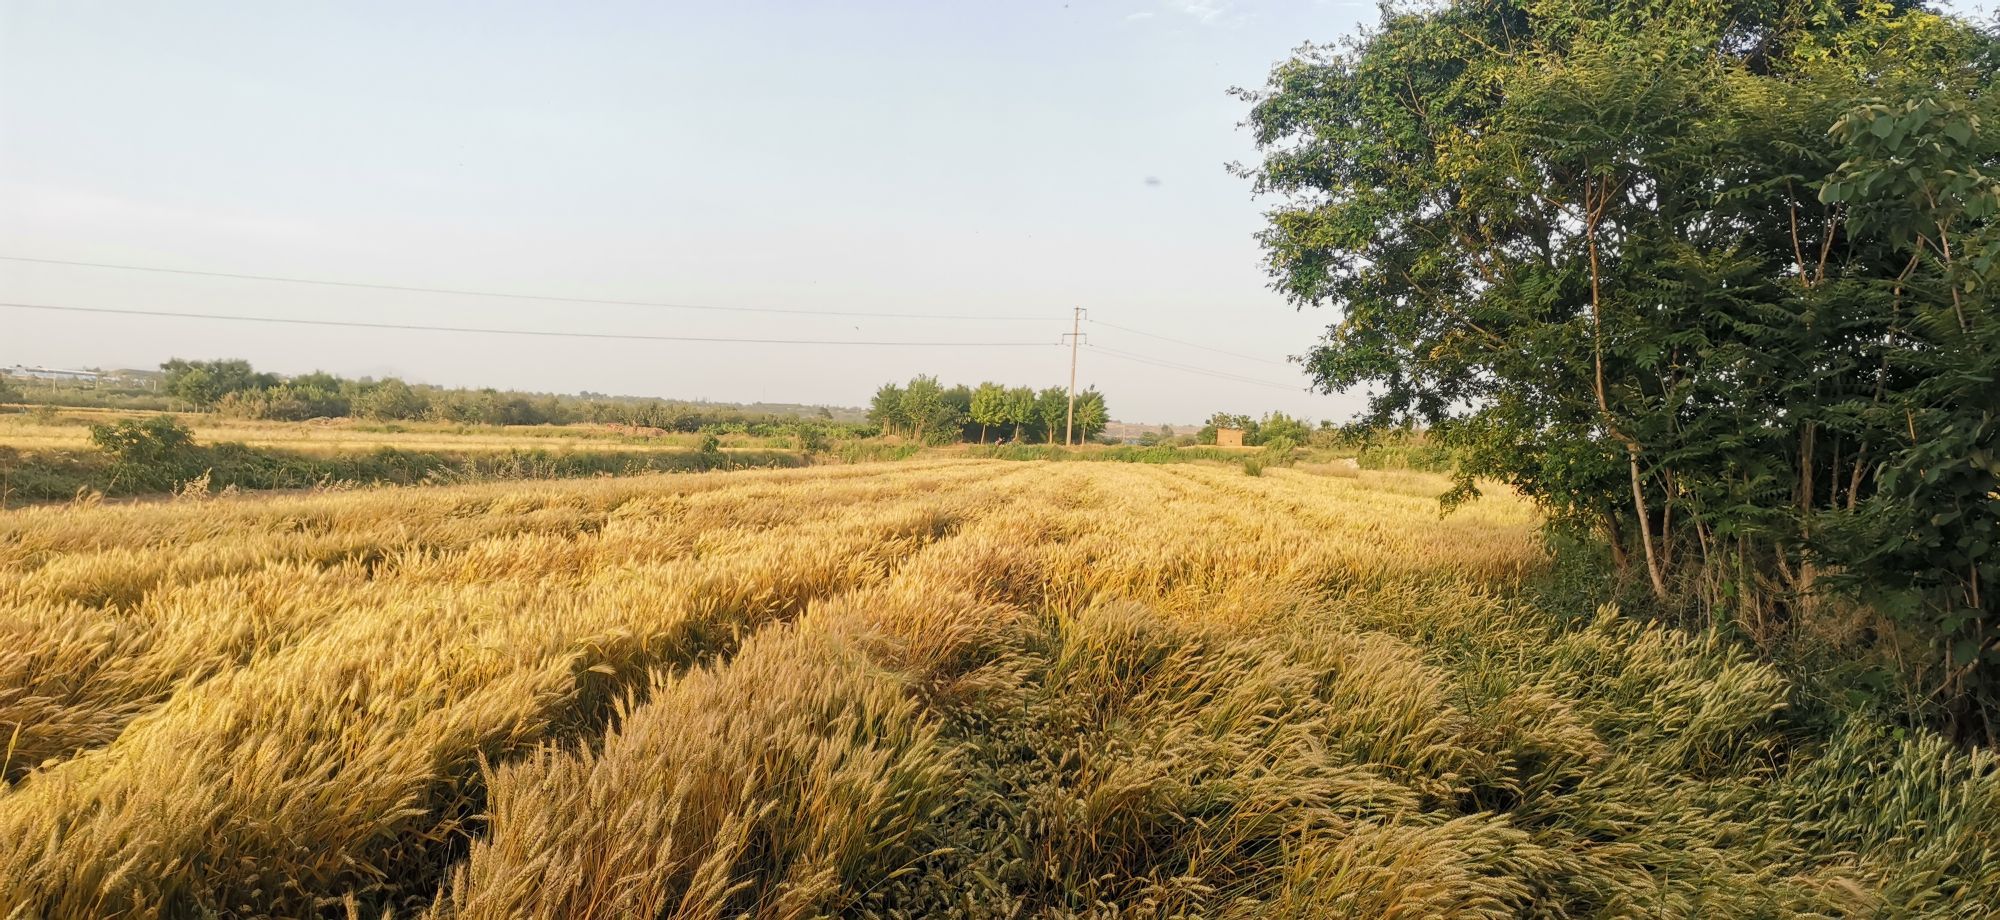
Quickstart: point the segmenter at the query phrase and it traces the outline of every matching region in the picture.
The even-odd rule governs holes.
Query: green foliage
[[[166,392],[199,408],[212,408],[231,394],[253,390],[267,389],[278,384],[277,375],[255,372],[249,362],[239,359],[196,361],[175,358],[161,364]]]
[[[1093,387],[1077,394],[1074,415],[1075,436],[1079,443],[1090,440],[1105,430],[1109,421],[1108,412],[1103,395]]]
[[[1042,390],[1036,395],[1034,405],[1034,420],[1038,428],[1039,441],[1048,444],[1063,443],[1065,423],[1069,410],[1068,391],[1062,386],[1052,386]]]
[[[1370,389],[1372,423],[1419,422],[1456,451],[1465,494],[1475,476],[1501,477],[1541,502],[1558,526],[1594,528],[1665,604],[1688,598],[1769,644],[1836,605],[1824,589],[1843,587],[1877,605],[1885,658],[1911,637],[1931,650],[1899,667],[1937,692],[1961,732],[1994,735],[1978,714],[2000,703],[2000,618],[1994,617],[1997,362],[1995,161],[2000,149],[1995,39],[1963,22],[1908,5],[1462,1],[1389,14],[1381,27],[1341,49],[1311,48],[1276,68],[1266,91],[1245,93],[1263,162],[1243,172],[1279,202],[1262,237],[1276,286],[1299,306],[1336,305],[1342,313],[1309,360],[1321,387]]]
[[[1016,443],[1024,443],[1024,428],[1035,419],[1036,399],[1034,391],[1027,387],[1012,387],[1007,389],[1004,402],[1005,419],[1014,427],[1012,441]]]
[[[93,445],[119,462],[124,464],[151,465],[176,462],[185,457],[194,444],[192,431],[168,415],[160,415],[140,421],[128,419],[109,424],[91,425],[90,435]]]
[[[366,418],[385,421],[411,420],[423,417],[429,409],[429,404],[422,394],[398,378],[386,378],[362,389],[352,400],[351,407],[355,415]]]
[[[874,395],[871,401],[867,416],[868,420],[878,425],[886,433],[892,434],[899,433],[906,428],[903,404],[904,390],[902,386],[893,382],[883,384]]]
[[[888,431],[932,446],[966,439],[984,444],[989,429],[1012,425],[1012,443],[1024,443],[1030,438],[1044,444],[1061,444],[1069,421],[1069,396],[1065,387],[1050,387],[1038,392],[1028,388],[1007,388],[987,382],[974,389],[963,385],[944,388],[935,377],[919,375],[903,385],[888,383],[879,388],[871,403],[868,418]],[[1076,437],[1084,442],[1105,430],[1110,419],[1104,395],[1091,388],[1078,394],[1074,422]]]
[[[257,372],[241,360],[194,362],[178,359],[163,364],[166,391],[179,400],[245,418],[291,421],[350,416],[385,421],[427,419],[466,425],[557,425],[589,422],[690,433],[699,431],[785,438],[804,410],[826,421],[828,430],[849,437],[870,436],[878,427],[834,420],[827,407],[780,406],[790,412],[759,411],[707,404],[584,393],[578,396],[504,391],[492,388],[462,389],[411,385],[399,379],[349,380],[319,370],[290,378]],[[63,404],[149,411],[169,408],[163,400],[142,391],[108,392],[74,389],[45,399]]]
[[[1057,444],[1028,445],[1024,444],[1006,444],[972,448],[967,451],[967,457],[1021,461],[1068,461],[1167,464],[1204,462],[1235,463],[1243,457],[1238,452],[1210,447],[1177,447],[1173,445],[1090,447],[1067,447]]]
[[[806,455],[817,455],[827,452],[828,442],[825,429],[820,423],[809,421],[801,421],[794,426],[793,433],[794,447]]]
[[[899,461],[915,457],[922,449],[921,445],[911,444],[894,444],[871,440],[845,441],[834,450],[834,454],[842,463],[857,463]]]
[[[668,472],[799,466],[807,462],[804,454],[787,451],[671,451],[513,450],[423,451],[389,448],[335,454],[305,453],[227,443],[207,446],[188,444],[164,450],[151,446],[125,448],[133,439],[116,434],[122,455],[108,448],[96,453],[60,451],[19,452],[0,447],[0,470],[5,472],[9,501],[62,501],[84,491],[116,496],[158,494],[179,491],[187,481],[205,478],[210,489],[302,489],[333,483],[369,486],[461,483],[494,480],[555,479]],[[160,439],[140,434],[140,441],[156,446]]]
[[[1254,441],[1246,440],[1246,444],[1253,446],[1267,446],[1281,442],[1287,443],[1295,446],[1304,443],[1311,437],[1312,429],[1306,421],[1288,416],[1281,412],[1272,411],[1256,424],[1255,429],[1257,437]]]
[[[956,440],[961,419],[957,409],[946,397],[946,391],[934,376],[919,375],[911,380],[904,390],[900,414],[912,438],[921,443],[944,443],[948,440]]]
[[[266,389],[238,391],[228,394],[214,406],[222,414],[248,418],[285,421],[300,421],[317,418],[343,417],[350,414],[350,401],[342,395],[338,387],[325,389],[318,386],[289,382]]]
[[[1010,422],[1006,388],[994,382],[983,382],[973,391],[968,412],[970,419],[981,427],[979,443],[986,443],[986,430],[990,427],[997,428]]]

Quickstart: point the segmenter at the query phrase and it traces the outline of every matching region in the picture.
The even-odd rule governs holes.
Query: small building
[[[0,371],[8,376],[24,379],[97,383],[103,375],[93,371],[60,369],[34,366],[17,365]]]
[[[1244,429],[1238,428],[1217,428],[1216,433],[1216,446],[1221,447],[1232,447],[1239,448],[1244,446]]]

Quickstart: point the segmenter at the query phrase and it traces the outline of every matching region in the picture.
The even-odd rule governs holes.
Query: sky
[[[151,367],[171,357],[238,357],[285,374],[319,370],[444,384],[707,399],[862,405],[880,383],[929,372],[953,383],[1066,384],[1072,308],[1088,310],[1076,379],[1103,391],[1116,419],[1194,423],[1217,411],[1348,418],[1363,397],[1310,393],[1296,364],[1334,315],[1294,309],[1270,289],[1254,237],[1265,207],[1224,164],[1256,157],[1230,86],[1255,86],[1300,43],[1333,41],[1378,18],[1374,3],[1351,0],[1037,0],[1033,2],[351,2],[0,0],[0,256],[576,298],[802,311],[765,313],[582,304],[313,285],[0,261],[0,302],[418,325],[686,337],[973,343],[879,346],[616,340],[265,324],[0,308],[0,365]],[[821,311],[918,316],[816,316]]]

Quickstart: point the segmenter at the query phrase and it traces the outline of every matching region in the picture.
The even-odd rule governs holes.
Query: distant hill
[[[1112,421],[1107,424],[1105,435],[1123,441],[1133,441],[1148,433],[1156,433],[1163,427],[1161,423],[1128,422]],[[1190,435],[1200,432],[1202,425],[1168,425],[1175,436]]]

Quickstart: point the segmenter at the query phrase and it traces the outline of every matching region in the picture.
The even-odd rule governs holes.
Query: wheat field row
[[[1438,479],[1420,474],[1176,466],[945,461],[20,511],[0,519],[0,917],[1422,917],[1989,916],[2000,885],[2000,778],[1992,758],[1863,720],[1802,731],[1786,680],[1721,640],[1548,603],[1533,509],[1500,493],[1441,518]]]

